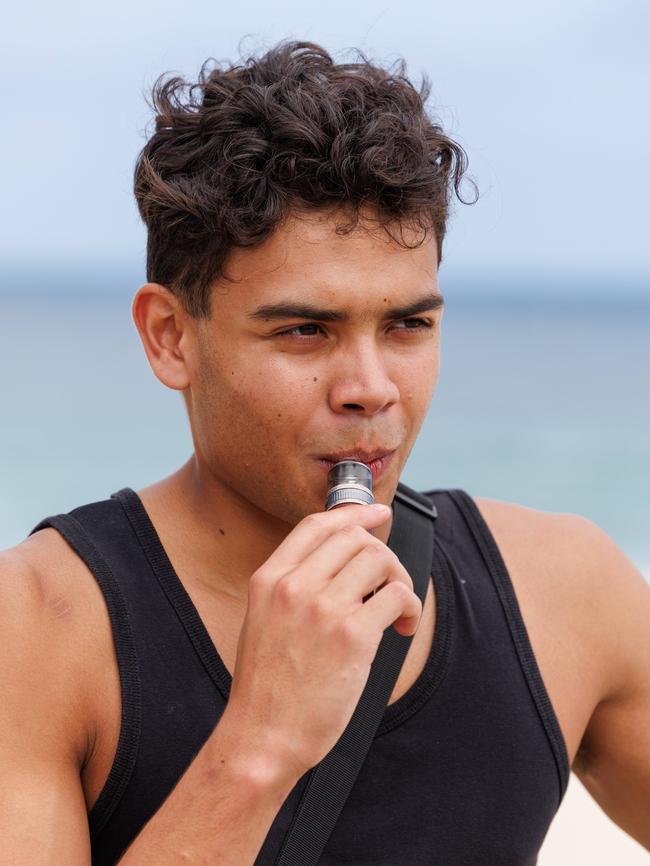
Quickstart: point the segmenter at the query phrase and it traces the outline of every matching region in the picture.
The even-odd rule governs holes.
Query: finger
[[[355,612],[353,616],[360,629],[379,629],[383,632],[388,626],[394,625],[399,634],[406,636],[413,635],[417,629],[422,613],[422,604],[418,596],[410,590],[400,581],[392,581],[383,587]]]
[[[347,525],[357,525],[369,530],[376,528],[386,522],[391,516],[391,510],[388,506],[351,504],[324,512],[317,512],[307,516],[297,524],[265,562],[264,569],[271,574],[282,575],[293,569],[329,537]]]
[[[395,557],[385,544],[369,533],[367,529],[357,524],[348,524],[324,540],[316,549],[311,551],[288,575],[295,573],[307,592],[317,592],[330,583],[333,578],[367,547],[374,547],[378,556]]]
[[[380,542],[377,544],[370,544],[363,547],[353,558],[349,560],[331,580],[324,590],[333,603],[345,607],[354,606],[362,601],[368,594],[393,581],[401,581],[411,592],[413,588],[412,579],[393,551]]]

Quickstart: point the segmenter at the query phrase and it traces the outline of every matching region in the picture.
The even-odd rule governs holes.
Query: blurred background
[[[475,206],[454,206],[439,281],[446,299],[440,384],[402,480],[419,489],[450,487],[547,510],[583,514],[603,527],[650,580],[650,250],[648,225],[650,124],[648,112],[650,7],[644,0],[548,0],[543,4],[509,0],[403,1],[398,4],[330,0],[327,6],[255,0],[239,7],[202,1],[87,4],[18,3],[4,13],[0,39],[5,125],[0,168],[3,196],[0,239],[0,371],[3,394],[0,430],[0,549],[18,543],[41,518],[105,496],[124,486],[139,488],[175,470],[192,452],[181,396],[160,386],[148,367],[130,317],[130,299],[144,280],[145,235],[131,194],[132,167],[152,122],[144,96],[164,70],[193,77],[206,57],[235,61],[288,37],[317,41],[341,60],[355,59],[346,49],[358,48],[384,66],[403,56],[416,86],[425,72],[433,84],[429,110],[464,147],[481,196]],[[574,778],[539,858],[541,866],[649,863],[650,856],[612,824]]]

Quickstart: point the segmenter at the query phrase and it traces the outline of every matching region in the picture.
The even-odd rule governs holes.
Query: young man
[[[275,862],[310,771],[334,747],[354,712],[385,629],[413,638],[377,735],[319,862],[330,864],[533,864],[573,769],[611,818],[650,851],[650,590],[628,559],[598,527],[580,516],[541,512],[452,490],[428,493],[438,511],[431,578],[423,605],[391,545],[392,501],[437,382],[443,301],[437,278],[450,194],[462,181],[465,154],[425,114],[426,87],[419,94],[401,72],[390,74],[366,62],[337,66],[323,49],[310,43],[287,43],[236,68],[206,70],[189,90],[176,78],[155,87],[156,129],[137,162],[134,190],[148,230],[148,282],[135,295],[133,314],[153,371],[166,386],[183,392],[196,452],[175,474],[137,493],[129,489],[39,524],[27,540],[1,556],[3,713],[0,717],[3,859],[12,864],[269,864]],[[378,508],[356,505],[324,512],[328,468],[347,456],[370,464]]]

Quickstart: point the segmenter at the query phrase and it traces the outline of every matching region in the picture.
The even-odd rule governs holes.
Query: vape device
[[[374,497],[372,491],[372,472],[366,464],[355,460],[344,460],[335,464],[328,473],[328,491],[325,506],[326,511],[338,506],[351,503],[358,504],[374,504]]]

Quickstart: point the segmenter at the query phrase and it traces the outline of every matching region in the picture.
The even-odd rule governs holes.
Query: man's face
[[[186,397],[198,461],[216,483],[227,488],[229,494],[290,525],[324,507],[328,469],[335,460],[353,457],[368,461],[374,452],[389,453],[388,459],[372,462],[375,501],[390,503],[403,468],[425,416],[438,377],[441,309],[422,309],[440,303],[435,238],[412,250],[398,246],[380,228],[371,233],[359,228],[349,235],[337,235],[331,214],[320,212],[301,219],[294,216],[257,248],[235,250],[227,262],[227,272],[237,283],[219,282],[214,289],[211,319],[195,320],[195,363]],[[404,229],[406,240],[417,236]]]

